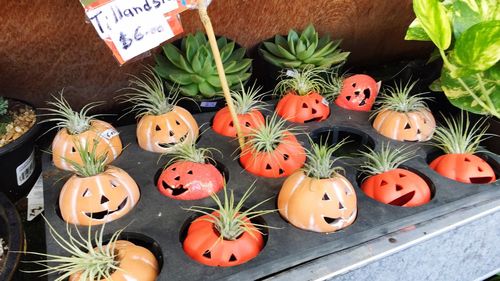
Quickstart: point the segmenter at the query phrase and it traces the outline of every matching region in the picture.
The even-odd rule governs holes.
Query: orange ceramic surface
[[[380,83],[378,83],[371,77],[367,75],[362,74],[358,74],[347,78],[343,80],[343,86],[339,95],[336,99],[335,102],[337,105],[343,108],[356,111],[370,111],[374,103],[379,91],[380,87]]]
[[[240,156],[240,162],[245,170],[258,176],[273,178],[285,177],[291,174],[304,165],[306,158],[304,149],[293,134],[287,132],[281,143],[277,146],[275,150],[271,152],[255,152],[252,147],[248,146],[244,148]]]
[[[297,171],[285,180],[278,196],[278,207],[280,214],[292,224],[297,227],[303,229],[318,232],[333,232],[351,225],[355,220],[357,212],[357,201],[354,189],[350,182],[344,177],[340,175],[327,179],[317,179],[306,176],[303,171]]]
[[[186,161],[179,161],[167,167],[161,174],[157,183],[158,190],[164,195],[179,200],[195,200],[204,198],[209,196],[213,193],[216,193],[224,187],[224,180],[222,175],[214,165],[197,163]]]
[[[416,207],[428,203],[431,198],[431,190],[427,183],[419,175],[407,170],[398,168],[377,175],[371,176],[364,181],[361,186],[366,195],[374,199],[383,203],[388,204],[406,207]]]
[[[170,112],[158,116],[152,115],[144,115],[139,121],[136,132],[138,143],[141,148],[148,151],[160,153],[166,153],[172,151],[175,145],[187,141],[192,141],[196,140],[199,134],[199,128],[197,123],[191,114],[182,107],[174,106],[174,109]]]
[[[117,240],[115,243],[114,248],[117,253],[118,266],[121,270],[116,270],[110,275],[110,280],[117,281],[153,281],[157,278],[159,271],[158,263],[154,255],[147,249],[124,240]],[[69,281],[80,281],[81,272],[70,276]],[[107,279],[102,279],[99,281],[104,281]]]
[[[432,138],[436,125],[435,120],[431,112],[427,110],[423,110],[405,113],[387,110],[384,110],[378,113],[373,123],[373,126],[378,132],[386,137],[396,140],[403,141],[426,141]]]
[[[96,150],[98,156],[107,153],[106,163],[110,163],[119,156],[122,150],[122,143],[116,129],[108,123],[100,120],[92,120],[90,129],[77,135],[70,135],[67,129],[64,128],[58,131],[52,143],[52,152],[53,162],[55,166],[63,170],[74,171],[70,163],[66,159],[71,160],[79,164],[83,164],[78,152],[74,144],[79,143],[83,145],[88,144],[90,148],[96,139],[98,142]]]
[[[236,240],[228,240],[222,239],[215,229],[213,223],[209,222],[210,217],[207,215],[203,215],[192,222],[188,229],[187,235],[183,243],[183,248],[186,254],[194,260],[208,266],[218,266],[227,267],[242,264],[252,259],[258,255],[264,246],[264,241],[261,233],[252,225],[249,226],[249,230],[245,232]],[[211,214],[218,216],[216,211]]]
[[[213,120],[212,129],[217,133],[225,136],[232,137],[236,137],[236,129],[233,123],[233,120],[230,114],[228,107],[226,106],[217,112]],[[257,110],[253,110],[245,114],[238,114],[238,118],[242,132],[245,134],[249,132],[251,128],[255,129],[258,128],[264,124],[264,118],[261,112]]]
[[[118,167],[109,166],[106,171],[98,175],[90,177],[80,177],[74,174],[64,185],[60,193],[59,200],[59,206],[63,219],[69,223],[79,225],[97,225],[109,222],[125,215],[135,206],[139,199],[140,195],[140,191],[134,180],[124,171]]]
[[[330,113],[329,103],[319,94],[315,92],[312,92],[304,96],[296,95],[298,94],[292,92],[287,94],[282,98],[281,98],[276,107],[276,111],[278,115],[289,121],[297,123],[304,123],[312,121],[322,121],[327,119]]]
[[[475,155],[471,154],[446,154],[440,156],[432,161],[430,165],[431,168],[441,175],[448,178],[465,183],[471,183],[478,184],[495,182],[496,178],[495,173],[490,165],[486,161]]]

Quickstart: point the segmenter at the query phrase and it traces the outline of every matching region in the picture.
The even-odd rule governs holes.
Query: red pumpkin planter
[[[316,92],[311,92],[306,95],[299,95],[294,92],[290,92],[281,98],[276,107],[277,114],[286,120],[297,123],[304,123],[312,121],[322,121],[327,119],[330,114],[329,102]]]
[[[212,129],[217,133],[225,136],[232,137],[236,137],[236,128],[233,123],[233,120],[230,114],[228,107],[226,106],[217,112],[213,120]],[[249,132],[252,128],[254,129],[258,128],[264,124],[264,117],[260,111],[254,109],[249,112],[245,114],[238,114],[238,118],[242,132],[245,134]]]
[[[161,174],[157,183],[158,190],[164,195],[174,199],[183,200],[195,200],[204,198],[210,196],[210,194],[218,192],[223,188],[224,180],[222,175],[213,164],[208,164],[198,163],[187,161],[179,161],[166,168]]]
[[[496,181],[495,173],[491,166],[486,161],[475,155],[469,153],[465,154],[453,153],[455,154],[446,154],[438,157],[431,162],[430,167],[442,176],[464,183],[481,184],[490,183]]]
[[[431,198],[431,190],[427,183],[419,175],[407,170],[398,168],[380,174],[371,176],[362,183],[361,187],[366,195],[380,202],[387,204],[408,207],[416,207],[428,203]]]
[[[247,224],[248,230],[243,233],[240,237],[235,240],[226,240],[221,238],[220,234],[216,232],[214,224],[208,220],[211,219],[209,215],[204,215],[193,221],[189,227],[186,238],[183,242],[183,248],[187,255],[196,261],[209,266],[220,266],[224,267],[242,264],[252,259],[258,255],[264,246],[264,240],[262,234],[251,224]],[[219,217],[219,212],[215,211],[211,214]]]
[[[261,152],[257,151],[252,147],[248,145],[242,151],[240,158],[240,162],[245,170],[258,176],[273,178],[285,177],[291,174],[304,165],[306,157],[304,149],[293,134],[286,132],[280,144],[271,152]]]
[[[373,78],[367,75],[362,74],[358,74],[347,78],[343,81],[343,85],[340,93],[338,97],[336,98],[335,103],[339,106],[346,109],[357,111],[370,111],[374,103],[379,91],[380,87],[380,82],[377,83]]]

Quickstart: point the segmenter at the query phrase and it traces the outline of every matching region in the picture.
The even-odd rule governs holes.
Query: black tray
[[[125,170],[134,178],[141,188],[141,198],[136,207],[126,216],[110,223],[106,227],[107,234],[128,225],[126,232],[141,233],[156,241],[161,247],[163,254],[163,264],[159,280],[248,280],[263,279],[279,272],[321,257],[371,240],[386,234],[451,212],[466,206],[483,202],[494,197],[500,197],[500,181],[490,184],[463,184],[441,177],[429,168],[426,161],[427,153],[432,153],[432,148],[420,143],[404,143],[390,140],[379,135],[371,126],[368,120],[368,113],[350,111],[331,105],[332,113],[326,121],[318,123],[308,123],[303,126],[305,132],[322,132],[334,127],[338,133],[330,136],[342,138],[351,134],[353,140],[358,140],[356,148],[368,143],[378,148],[387,141],[395,146],[414,145],[419,156],[404,164],[411,169],[417,170],[432,183],[436,191],[430,203],[419,207],[407,208],[382,204],[364,195],[358,184],[358,173],[355,166],[361,159],[355,158],[342,162],[348,178],[355,187],[358,200],[358,216],[353,225],[336,233],[322,234],[300,230],[287,223],[276,213],[264,216],[267,224],[281,229],[270,229],[267,244],[259,256],[247,263],[236,267],[220,268],[204,266],[192,260],[183,252],[180,240],[180,234],[183,223],[194,214],[185,211],[181,208],[193,205],[214,206],[210,198],[191,202],[173,200],[161,195],[157,190],[154,180],[155,174],[169,158],[163,158],[158,162],[159,155],[141,150],[136,144],[135,135],[135,126],[118,127],[124,144],[130,144],[113,164]],[[258,178],[242,170],[236,158],[237,141],[218,135],[210,129],[200,138],[198,145],[205,147],[210,146],[218,149],[225,155],[222,159],[216,154],[216,158],[224,164],[229,171],[228,188],[234,189],[238,199],[256,178],[258,191],[254,193],[247,204],[253,204],[277,195],[284,179],[270,179]],[[49,157],[45,156],[44,176],[46,217],[58,231],[64,232],[65,224],[56,213],[56,203],[64,180],[57,180],[70,174],[55,169],[49,162]],[[47,245],[48,253],[63,253],[57,246],[47,232]],[[498,174],[500,157],[494,154],[488,154],[488,160]],[[205,113],[194,116],[200,125],[212,118],[213,113]],[[276,201],[270,200],[261,208],[272,209],[276,208]],[[307,136],[301,134],[298,139],[308,146]],[[86,227],[80,229],[85,232]]]

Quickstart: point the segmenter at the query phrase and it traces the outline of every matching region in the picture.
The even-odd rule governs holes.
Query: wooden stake
[[[216,39],[212,24],[210,19],[208,15],[207,8],[204,3],[205,0],[198,0],[198,10],[200,18],[203,24],[207,34],[216,65],[219,77],[223,91],[226,102],[235,126],[240,147],[241,151],[243,151],[244,145],[245,143],[241,128],[231,96],[224,69]]]

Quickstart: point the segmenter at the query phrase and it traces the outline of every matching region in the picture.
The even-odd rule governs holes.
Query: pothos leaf
[[[408,29],[404,39],[407,40],[427,41],[431,41],[431,40],[425,31],[422,27],[417,17],[410,25]]]
[[[413,0],[413,9],[423,29],[435,45],[442,50],[446,50],[450,46],[452,33],[450,22],[448,18],[446,8],[437,0]]]

